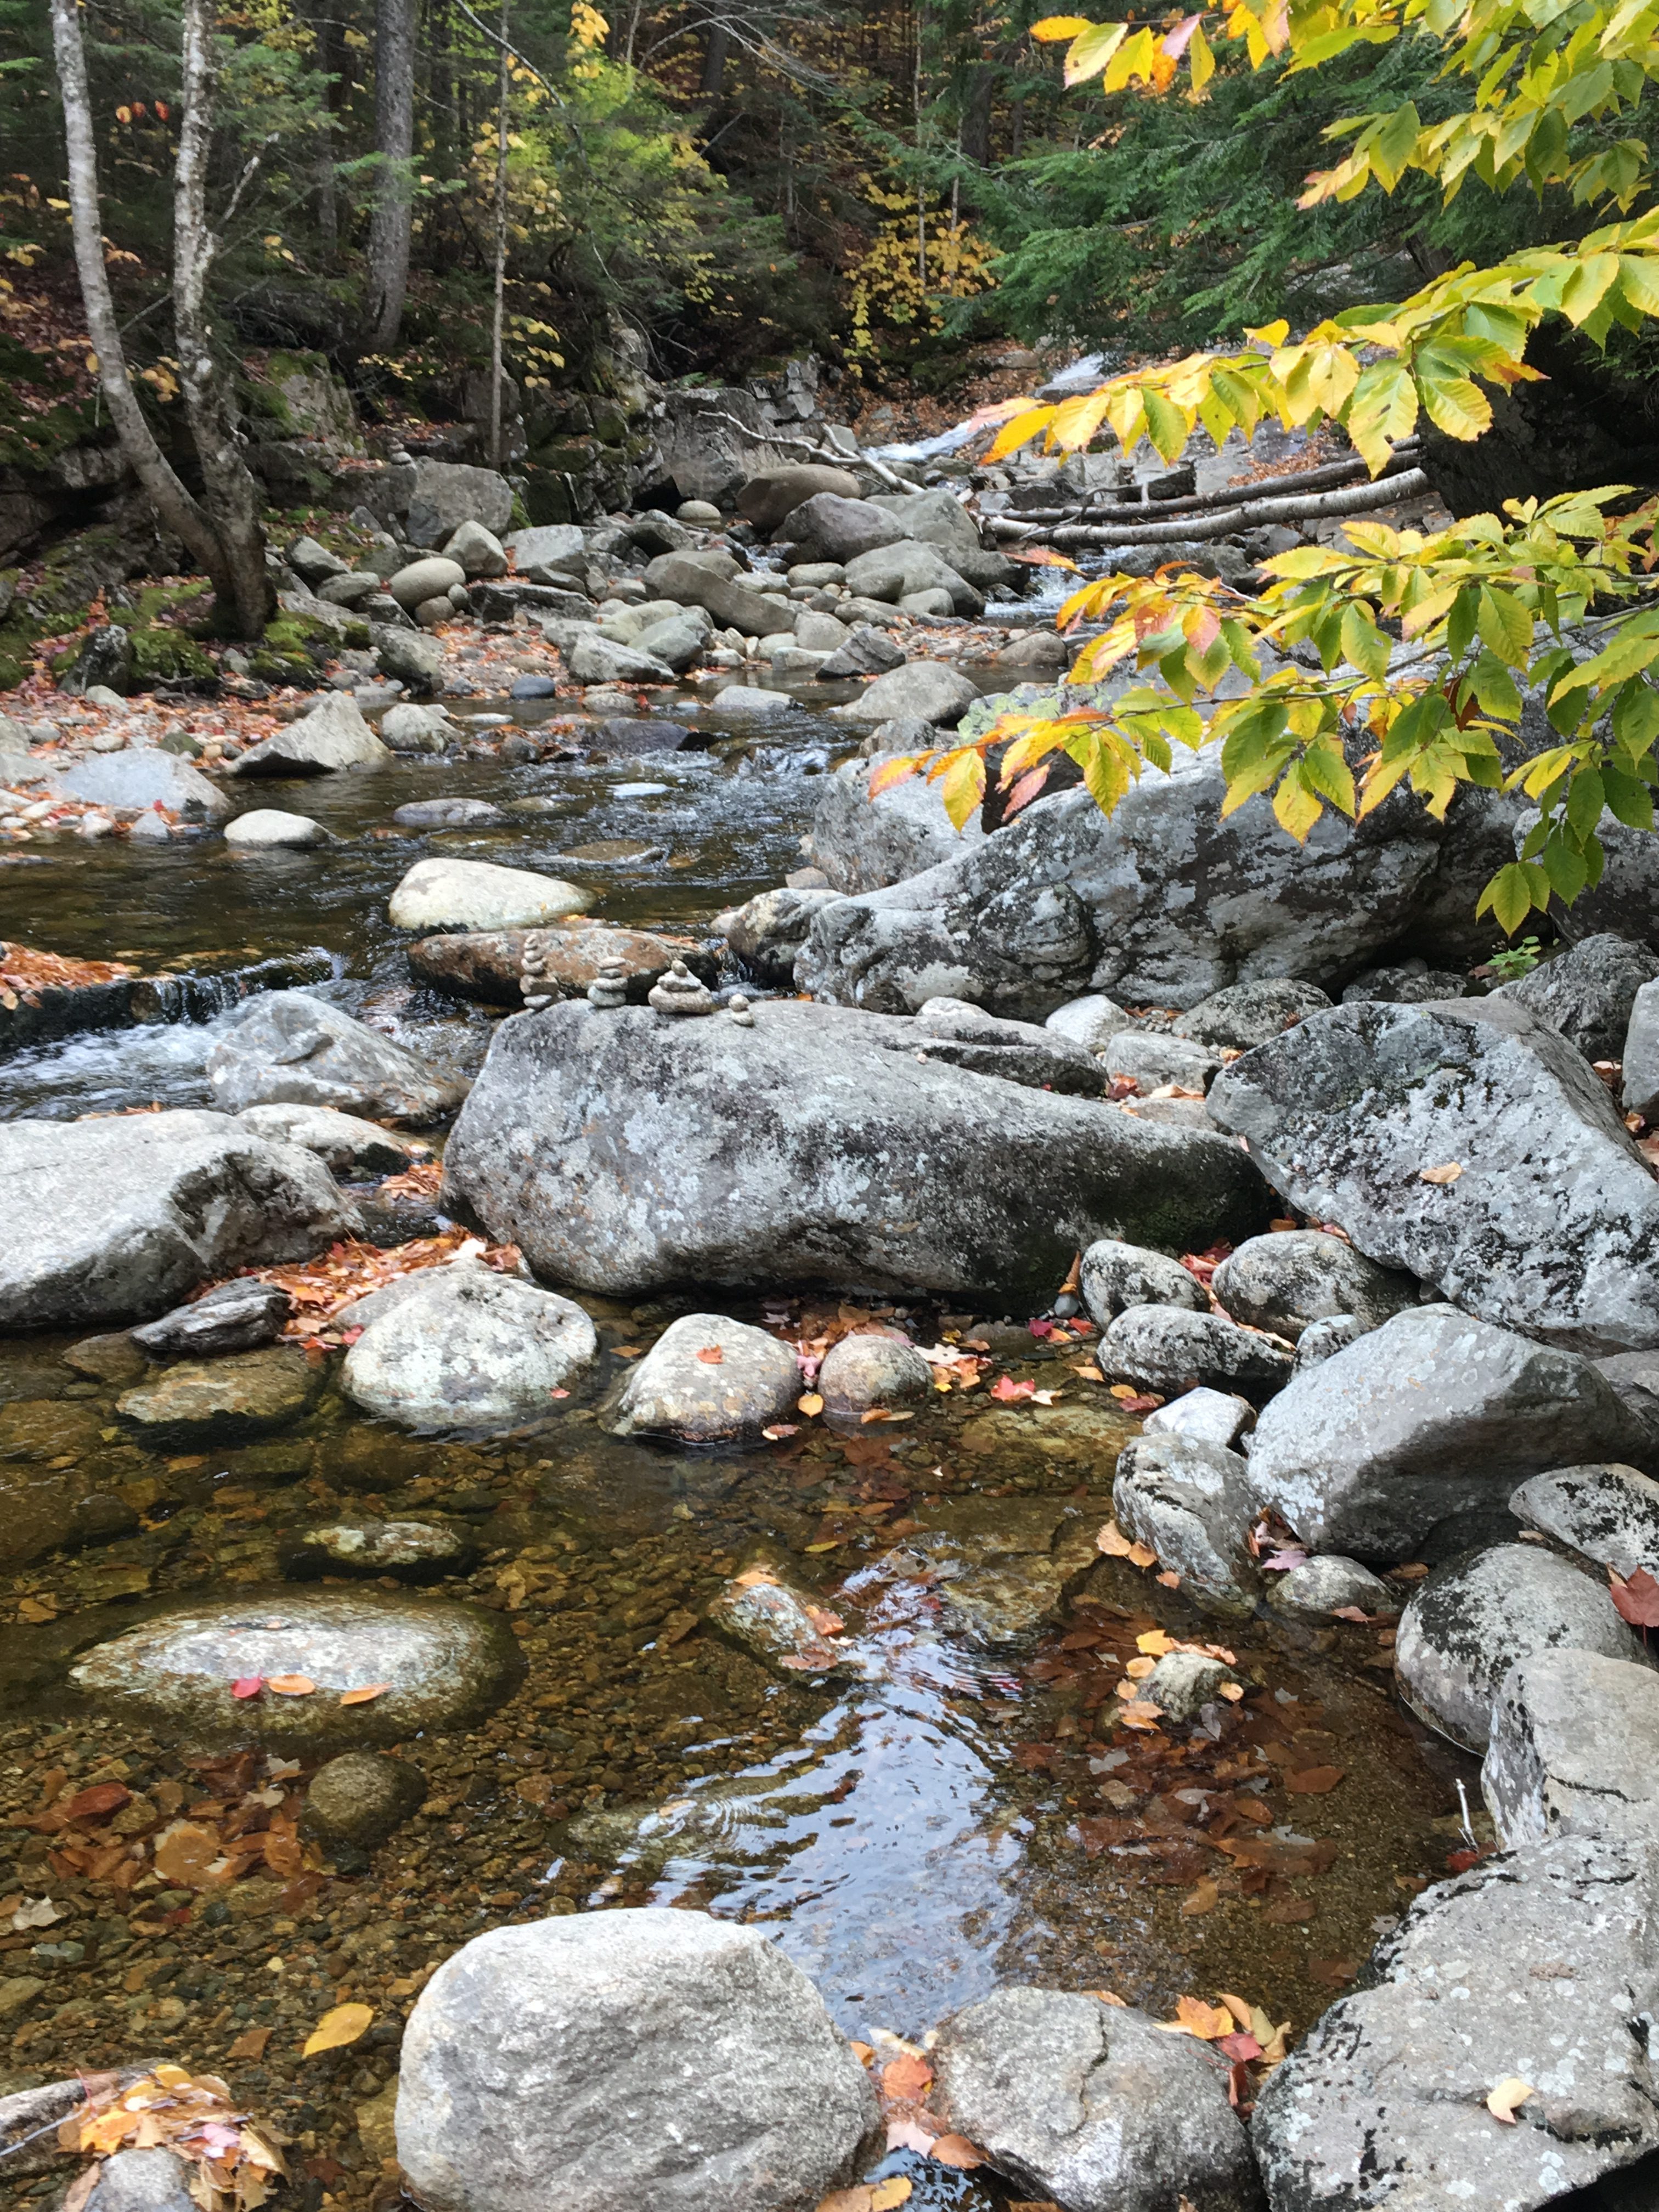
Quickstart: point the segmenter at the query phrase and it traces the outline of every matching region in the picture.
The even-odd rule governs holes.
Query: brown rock
[[[154,1381],[127,1391],[118,1401],[118,1412],[143,1429],[201,1437],[257,1434],[284,1425],[307,1410],[319,1387],[323,1373],[296,1350],[275,1347],[196,1364],[185,1362],[167,1369]]]
[[[89,1337],[70,1346],[63,1355],[65,1364],[80,1374],[115,1385],[127,1385],[142,1378],[149,1362],[125,1331]]]
[[[547,973],[550,981],[566,994],[585,992],[607,963],[619,960],[628,967],[629,1001],[643,1004],[650,988],[678,957],[704,981],[712,982],[719,969],[715,955],[649,933],[575,921],[545,930],[549,950]],[[416,979],[447,994],[515,1008],[522,1007],[519,978],[526,930],[450,933],[420,939],[408,947],[409,964]]]

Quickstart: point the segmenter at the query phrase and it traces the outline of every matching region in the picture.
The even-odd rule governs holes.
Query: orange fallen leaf
[[[1194,1997],[1183,1996],[1176,2000],[1176,2026],[1202,2039],[1215,2040],[1233,2032],[1234,2021],[1231,2011],[1224,2005],[1212,2005]]]
[[[1510,2125],[1516,2124],[1516,2112],[1535,2092],[1532,2085],[1518,2076],[1506,2077],[1493,2087],[1485,2100],[1487,2109],[1498,2120]]]
[[[1231,1702],[1241,1701],[1245,1694],[1243,1686],[1236,1682],[1223,1683],[1219,1688],[1219,1696]]]
[[[1127,2001],[1116,1993],[1104,1989],[1085,1990],[1082,1994],[1112,2007],[1128,2008]]]
[[[897,2149],[911,2149],[930,2155],[935,2137],[933,2130],[909,2115],[890,2117],[887,2122],[886,2148],[889,2152]]]
[[[266,2045],[274,2030],[269,2027],[252,2027],[243,2031],[231,2045],[227,2055],[231,2060],[249,2060],[256,2063],[263,2058]]]
[[[815,1392],[806,1392],[797,1400],[797,1410],[809,1418],[815,1416],[822,1412],[824,1401],[820,1395]]]
[[[936,2138],[931,2148],[931,2156],[937,2160],[957,2168],[971,2169],[986,2163],[986,2154],[963,2136],[952,2131]]]
[[[882,2069],[882,2087],[884,2096],[895,2100],[915,2100],[924,2095],[932,2084],[933,2077],[932,2068],[925,2059],[906,2055],[888,2063]]]
[[[1318,1766],[1285,1773],[1283,1782],[1287,1790],[1297,1794],[1323,1795],[1334,1789],[1345,1778],[1345,1771],[1333,1766]]]
[[[321,2018],[303,2046],[302,2056],[307,2057],[349,2045],[359,2040],[373,2021],[373,2008],[361,2002],[349,2002],[331,2008]]]
[[[1173,1571],[1164,1571],[1159,1572],[1155,1578],[1160,1585],[1173,1590],[1181,1587],[1182,1577],[1179,1573]]]
[[[1218,1890],[1214,1880],[1203,1876],[1194,1886],[1179,1909],[1182,1917],[1200,1917],[1215,1909],[1219,1900]]]
[[[392,1686],[386,1682],[353,1687],[342,1693],[338,1701],[342,1706],[356,1706],[373,1701],[388,1692]]]
[[[908,2178],[895,2176],[873,2185],[870,2191],[870,2212],[896,2212],[896,2208],[907,2202],[913,2191],[913,2184]]]
[[[724,1354],[723,1347],[717,1344],[700,1348],[696,1356],[699,1362],[712,1365],[723,1364]]]
[[[285,1674],[266,1678],[266,1686],[274,1692],[286,1696],[304,1696],[315,1693],[316,1686],[313,1679],[302,1674]]]
[[[203,1887],[210,1879],[208,1869],[220,1856],[221,1840],[216,1830],[185,1821],[176,1821],[156,1839],[154,1849],[154,1871],[164,1881],[179,1887],[196,1888]]]
[[[1136,1639],[1138,1652],[1157,1657],[1163,1656],[1177,1648],[1174,1640],[1163,1630],[1154,1630],[1139,1635]]]
[[[1439,1187],[1449,1186],[1460,1178],[1464,1170],[1462,1163],[1454,1162],[1421,1170],[1419,1178],[1426,1183]]]

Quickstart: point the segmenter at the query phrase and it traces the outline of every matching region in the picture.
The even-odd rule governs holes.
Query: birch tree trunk
[[[166,527],[180,538],[212,580],[216,592],[228,605],[235,603],[230,569],[210,522],[162,453],[131,389],[104,258],[100,192],[89,90],[76,0],[51,0],[54,48],[63,104],[74,248],[82,296],[102,393],[125,458]]]
[[[182,73],[183,111],[175,171],[173,302],[184,402],[204,480],[204,501],[224,560],[240,635],[260,635],[276,604],[267,571],[259,492],[245,459],[236,434],[228,380],[214,356],[206,305],[206,280],[219,245],[207,221],[206,188],[212,137],[215,70],[212,0],[182,0]]]
[[[412,152],[416,33],[415,0],[377,0],[375,47],[376,149],[381,161],[369,234],[368,265],[372,293],[371,336],[376,346],[388,349],[397,343],[407,288],[411,240],[411,191],[408,167]]]

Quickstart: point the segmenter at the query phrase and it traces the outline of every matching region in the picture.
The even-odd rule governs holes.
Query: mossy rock
[[[129,625],[132,644],[135,682],[141,687],[166,683],[216,681],[217,670],[202,647],[185,633],[175,628],[159,624]]]

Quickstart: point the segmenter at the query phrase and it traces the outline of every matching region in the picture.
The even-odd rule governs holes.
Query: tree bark
[[[406,293],[410,256],[412,200],[409,168],[412,152],[415,65],[415,0],[377,0],[375,48],[376,150],[380,161],[368,242],[372,338],[376,347],[389,348],[397,343]]]
[[[502,401],[505,276],[507,237],[507,184],[509,122],[508,0],[501,0],[497,94],[497,143],[495,185],[493,279],[490,370],[491,382],[489,422],[489,465],[499,471],[502,467]]]
[[[240,635],[260,635],[276,604],[266,568],[260,495],[243,456],[235,427],[228,379],[214,356],[206,304],[207,277],[219,246],[207,219],[206,187],[212,140],[215,76],[212,0],[183,0],[181,27],[183,111],[175,170],[173,303],[184,403],[203,475],[205,506],[224,560]]]
[[[51,0],[53,38],[64,111],[74,250],[88,328],[96,358],[100,387],[125,459],[167,528],[179,537],[206,571],[222,600],[234,605],[234,592],[229,568],[210,522],[163,454],[138,404],[131,385],[104,258],[100,205],[92,111],[76,0]]]
[[[722,17],[714,17],[707,21],[699,90],[700,97],[714,98],[722,94],[729,52],[730,38],[729,22]]]

